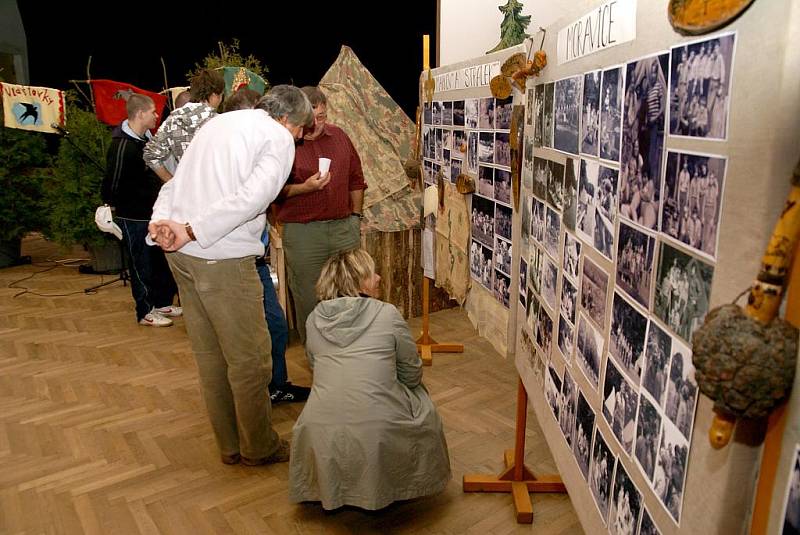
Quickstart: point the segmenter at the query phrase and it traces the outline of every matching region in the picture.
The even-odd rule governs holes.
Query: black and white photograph
[[[510,276],[511,271],[512,251],[512,245],[510,241],[507,241],[498,236],[495,241],[494,257],[495,261],[494,267],[503,273],[507,276]]]
[[[564,237],[563,267],[565,276],[575,282],[577,282],[577,278],[579,271],[579,262],[581,253],[582,245],[580,241],[568,232],[565,232]]]
[[[619,163],[620,153],[622,114],[622,96],[623,88],[622,69],[618,67],[605,70],[602,75],[601,98],[601,109],[599,143],[599,158]]]
[[[567,279],[562,277],[562,288],[560,304],[560,314],[569,321],[571,325],[575,326],[575,317],[577,305],[577,288]]]
[[[647,480],[652,482],[656,463],[656,457],[658,453],[658,445],[659,433],[661,426],[661,415],[657,409],[647,396],[640,393],[639,400],[639,407],[637,419],[636,436],[634,451],[637,462]]]
[[[480,165],[478,172],[478,181],[477,190],[479,195],[489,198],[493,198],[494,192],[494,169],[491,167]]]
[[[435,160],[440,161],[443,157],[443,132],[441,128],[435,128]]]
[[[495,99],[491,97],[487,97],[479,99],[479,116],[478,125],[480,129],[495,129],[495,124],[494,118]]]
[[[664,412],[686,439],[690,442],[692,432],[697,398],[698,388],[695,377],[695,369],[693,365],[691,349],[677,338],[673,338],[671,351],[672,353]]]
[[[669,420],[664,420],[662,433],[653,483],[653,488],[659,499],[676,523],[680,523],[684,487],[689,449],[689,443],[672,424]]]
[[[433,159],[434,153],[431,149],[432,146],[434,146],[434,130],[427,125],[422,127],[422,145],[423,157],[429,159]]]
[[[495,269],[494,280],[494,294],[497,300],[506,308],[510,308],[510,298],[511,282],[510,277]]]
[[[554,84],[553,82],[545,84],[544,95],[543,128],[543,140],[542,144],[544,147],[553,148],[553,125],[554,103]]]
[[[443,104],[443,109],[442,124],[445,126],[453,126],[453,105],[452,101],[444,101]]]
[[[635,434],[635,426],[638,396],[636,390],[623,373],[618,369],[613,360],[607,358],[603,388],[603,416],[623,450],[630,456]]]
[[[457,181],[457,177],[462,173],[462,167],[463,163],[461,159],[452,158],[450,168],[450,180],[454,185]]]
[[[672,338],[654,322],[650,321],[646,342],[645,357],[642,373],[642,386],[648,391],[659,406],[663,407],[665,399],[667,377],[669,373],[669,359],[671,354]]]
[[[450,150],[444,149],[443,152],[443,158],[441,166],[442,177],[446,180],[450,180],[451,172],[451,165]]]
[[[577,195],[578,187],[579,165],[579,159],[569,157],[566,159],[563,192],[563,221],[566,228],[575,233],[577,214],[577,204],[578,200]]]
[[[451,151],[453,144],[453,131],[450,129],[444,128],[446,129],[442,129],[443,147],[444,151]],[[449,157],[449,152],[445,153],[443,152],[445,160]]]
[[[616,277],[616,284],[629,296],[649,311],[651,283],[653,276],[656,241],[654,237],[620,220],[617,250]]]
[[[496,204],[495,219],[495,233],[509,241],[512,239],[512,208],[499,204]],[[510,271],[506,272],[510,274]]]
[[[519,283],[519,288],[520,302],[524,308],[526,303],[525,298],[527,287],[527,263],[521,256],[520,258]]]
[[[561,223],[559,214],[548,206],[546,209],[546,224],[544,242],[545,251],[554,259],[559,258],[559,247]]]
[[[495,102],[495,129],[500,130],[509,130],[511,127],[513,103],[513,97],[510,96],[505,99],[497,99]]]
[[[469,174],[476,175],[478,171],[478,132],[467,132],[467,171]]]
[[[478,161],[481,163],[493,163],[494,157],[494,134],[491,132],[479,132],[478,149]]]
[[[530,126],[534,126],[534,117],[536,113],[534,98],[535,96],[535,89],[532,87],[526,89],[525,96],[526,94],[526,125]]]
[[[509,139],[510,133],[495,133],[494,150],[494,164],[510,168],[511,162],[511,149]]]
[[[577,155],[579,148],[579,128],[581,109],[581,87],[583,78],[581,75],[556,81],[555,86],[554,112],[555,118],[554,122],[555,128],[553,149]]]
[[[612,480],[615,458],[598,426],[596,426],[594,437],[592,455],[589,472],[589,485],[596,504],[605,523],[608,513]]]
[[[537,356],[535,360],[534,371],[534,376],[541,387],[543,384],[545,373],[545,364],[543,360]]]
[[[563,316],[559,316],[558,339],[558,348],[567,363],[571,363],[574,345],[574,328]]]
[[[662,159],[664,143],[667,93],[666,80],[669,58],[669,53],[652,56],[628,63],[626,67],[625,94],[619,191],[620,215],[648,229],[657,229],[659,211]]]
[[[539,302],[532,290],[529,286],[526,293],[526,326],[532,337],[535,340],[537,325],[538,327],[538,313],[540,306]]]
[[[562,380],[558,375],[551,361],[548,365],[548,372],[545,378],[545,396],[551,408],[551,410],[557,422],[559,421],[559,411],[561,404],[561,392]]]
[[[735,33],[701,41],[684,44],[672,48],[671,52],[672,56],[670,78],[670,113],[669,117],[670,135],[679,136],[697,137],[715,140],[725,140],[727,136],[727,129],[732,68],[735,44]]]
[[[453,101],[453,125],[457,127],[465,127],[465,100]]]
[[[532,213],[533,197],[530,195],[521,195],[521,229],[522,251],[521,256],[527,258],[528,254],[527,252],[531,242],[531,229]]]
[[[494,196],[497,201],[510,205],[511,203],[511,171],[500,169],[495,169],[494,174]]]
[[[479,99],[466,99],[465,102],[465,127],[471,129],[478,129],[479,105]]]
[[[465,158],[467,150],[466,137],[466,133],[462,130],[453,130],[453,139],[452,144],[453,146],[451,156],[456,158],[463,159]]]
[[[534,156],[533,163],[533,194],[538,198],[544,201],[546,198],[547,186],[551,169],[548,160]]]
[[[599,132],[600,110],[601,70],[588,72],[584,74],[583,83],[582,114],[580,124],[580,139],[581,143],[580,152],[586,154],[597,157],[599,153]]]
[[[549,161],[550,172],[548,176],[547,189],[547,202],[557,210],[561,211],[563,206],[563,198],[564,192],[563,185],[563,181],[565,166],[553,161]]]
[[[541,280],[542,264],[544,256],[545,256],[541,249],[535,246],[531,246],[531,253],[528,268],[528,284],[535,292],[541,295]]]
[[[545,355],[549,357],[551,353],[553,332],[553,321],[545,308],[545,307],[540,306],[539,311],[536,338],[537,343]]]
[[[493,254],[493,250],[472,239],[470,249],[470,270],[472,277],[488,290],[492,290]]]
[[[694,250],[711,258],[716,258],[717,241],[726,166],[726,159],[722,157],[668,151],[661,221],[661,232],[683,243]]]
[[[601,361],[601,357],[603,352],[603,336],[602,332],[598,330],[587,320],[585,315],[579,313],[578,324],[576,360],[584,374],[594,388],[597,389],[598,385]]]
[[[638,385],[640,381],[644,357],[646,333],[648,321],[646,316],[640,312],[619,293],[615,290],[613,299],[611,328],[609,338],[609,352],[634,381]]]
[[[544,93],[544,84],[540,84],[535,86],[534,90],[535,94],[535,119],[533,141],[534,147],[542,147],[543,143],[544,119],[544,110],[545,106]]]
[[[432,104],[426,101],[423,105],[423,125],[433,125],[432,114]]]
[[[563,382],[561,399],[562,403],[559,413],[559,423],[563,435],[568,445],[572,448],[574,440],[575,422],[577,409],[578,393],[578,388],[571,375],[568,368],[565,368]]]
[[[616,465],[614,481],[611,497],[611,506],[609,514],[608,527],[610,535],[635,535],[639,521],[640,511],[642,504],[641,495],[625,469],[623,463],[618,459]]]
[[[800,533],[800,445],[796,445],[792,459],[792,469],[783,500],[782,513],[781,518],[783,534],[792,535]]]
[[[540,244],[544,245],[545,227],[545,204],[534,196],[533,203],[531,231],[531,236]]]
[[[472,195],[472,237],[488,247],[492,248],[494,244],[494,220],[495,204],[492,200],[484,198],[478,195]]]
[[[606,305],[608,284],[608,274],[587,257],[584,257],[583,268],[583,275],[581,281],[581,296],[580,301],[583,308],[594,323],[603,329],[605,326]]]
[[[708,310],[714,267],[662,241],[659,257],[653,312],[684,340],[690,341],[692,333],[702,324]]]
[[[528,135],[524,135],[524,154],[522,166],[522,184],[523,190],[528,190],[532,192],[533,188],[533,163],[534,159],[533,152],[534,150],[532,137]]]
[[[432,175],[432,169],[433,163],[428,160],[424,160],[423,165],[423,177],[426,184],[432,184],[434,183]]]
[[[439,174],[441,170],[441,166],[437,163],[433,163],[432,166],[432,170],[431,174],[432,178],[432,182],[435,184],[437,182]]]
[[[576,226],[579,236],[607,258],[613,261],[617,194],[618,171],[581,158],[581,169],[578,196]]]
[[[434,101],[432,104],[432,117],[433,119],[432,124],[437,125],[442,125],[442,119],[443,107],[441,101]]]
[[[637,535],[661,535],[660,531],[654,522],[646,507],[642,510],[642,516],[639,530]]]
[[[552,311],[556,312],[556,289],[558,274],[558,265],[545,255],[542,265],[541,295],[544,301]]]
[[[592,448],[592,438],[595,425],[595,415],[593,409],[586,400],[582,392],[578,389],[578,402],[577,407],[573,451],[584,478],[588,481],[588,476],[590,459]]]

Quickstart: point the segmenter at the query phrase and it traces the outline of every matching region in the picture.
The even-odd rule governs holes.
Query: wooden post
[[[766,535],[768,526],[773,492],[778,465],[781,455],[783,437],[789,410],[784,403],[770,414],[768,421],[768,427],[762,453],[762,458],[750,531],[752,535]],[[786,319],[796,327],[800,328],[800,255],[795,254],[787,294]]]
[[[503,492],[512,494],[517,523],[533,523],[532,503],[529,493],[566,493],[566,489],[559,475],[543,475],[536,477],[524,464],[525,435],[527,420],[527,394],[521,379],[519,379],[517,401],[515,440],[514,450],[505,450],[504,455],[505,470],[498,475],[468,474],[463,476],[462,487],[464,492]]]

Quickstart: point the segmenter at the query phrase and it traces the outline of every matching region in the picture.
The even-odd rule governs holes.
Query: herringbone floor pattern
[[[23,253],[33,255],[33,265],[0,270],[0,533],[112,533],[116,534],[293,533],[535,533],[550,534],[582,533],[576,516],[567,496],[539,495],[534,498],[534,527],[515,524],[510,494],[462,494],[460,483],[464,472],[498,473],[504,449],[513,447],[516,377],[512,362],[502,359],[487,342],[476,336],[463,312],[451,309],[432,316],[432,333],[442,341],[463,341],[468,351],[462,355],[435,355],[433,367],[425,369],[425,380],[443,418],[455,477],[445,492],[432,498],[399,503],[375,514],[349,508],[326,514],[317,504],[292,505],[287,500],[287,464],[254,468],[221,465],[200,396],[195,366],[181,319],[172,329],[141,328],[135,323],[129,289],[117,283],[88,296],[81,290],[102,281],[99,276],[79,275],[76,267],[57,267],[47,259],[60,256],[56,247],[36,238],[25,241]],[[551,472],[556,469],[532,412],[528,418],[527,463],[534,471]],[[275,430],[288,438],[302,404],[281,404],[273,410]],[[287,355],[291,380],[298,384],[310,384],[312,376],[296,343]],[[40,294],[74,294],[61,297],[40,297],[7,285],[35,273],[33,277],[17,284]]]

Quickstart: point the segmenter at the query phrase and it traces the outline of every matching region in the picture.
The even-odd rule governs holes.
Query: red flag
[[[107,80],[91,80],[97,118],[110,125],[115,126],[127,119],[126,102],[129,95],[133,92],[149,96],[154,101],[158,115],[156,127],[160,124],[163,110],[166,103],[166,96],[141,89],[130,84]]]

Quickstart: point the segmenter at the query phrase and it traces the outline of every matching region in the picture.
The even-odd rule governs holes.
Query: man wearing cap
[[[336,253],[358,247],[360,243],[360,232],[365,184],[360,158],[350,139],[342,129],[327,122],[327,99],[318,87],[305,87],[301,89],[310,100],[314,111],[314,130],[305,135],[297,147],[292,173],[278,200],[277,220],[284,224],[283,239],[289,287],[293,296],[298,330],[303,344],[306,336],[306,319],[317,304],[315,285],[325,262]],[[330,159],[330,173],[319,178],[315,178],[319,170],[320,158]]]

